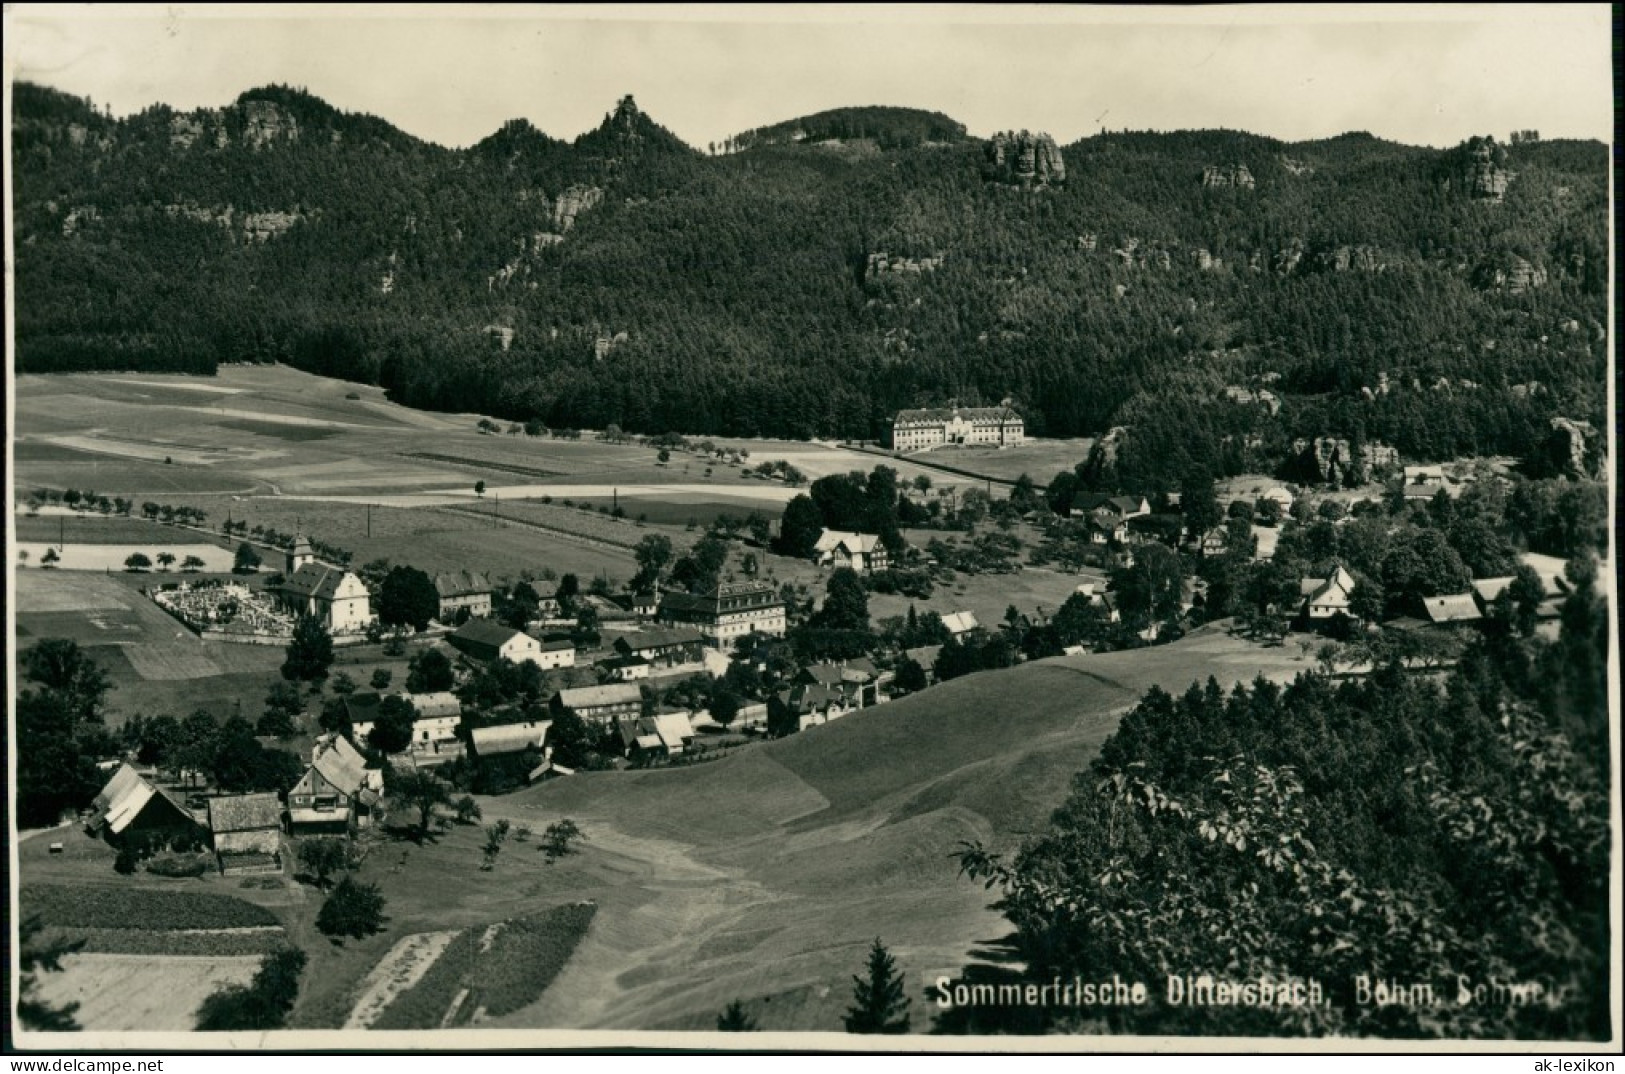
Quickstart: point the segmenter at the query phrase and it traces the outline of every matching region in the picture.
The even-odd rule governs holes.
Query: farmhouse
[[[763,581],[718,584],[714,590],[700,594],[669,592],[662,595],[659,616],[665,623],[692,626],[712,645],[721,648],[739,638],[755,633],[782,637],[786,632],[786,607],[771,583]]]
[[[926,645],[905,650],[904,656],[920,666],[925,674],[927,685],[935,683],[935,664],[942,649],[942,645]]]
[[[840,686],[800,682],[768,696],[768,729],[770,734],[777,736],[794,733],[838,719],[860,707],[854,695]]]
[[[368,591],[358,576],[353,573],[310,560],[305,562],[285,578],[276,591],[279,603],[290,613],[317,617],[333,634],[354,633],[363,630],[372,618]],[[290,563],[296,556],[290,555]]]
[[[1070,513],[1073,517],[1086,516],[1096,511],[1105,512],[1117,519],[1122,520],[1149,515],[1151,511],[1149,502],[1145,497],[1124,495],[1110,496],[1102,494],[1081,494],[1073,498]]]
[[[551,722],[545,719],[474,728],[470,735],[475,754],[481,758],[522,752],[528,749],[542,750]]]
[[[1209,557],[1223,555],[1228,550],[1229,538],[1227,528],[1223,526],[1218,526],[1209,530],[1201,537],[1200,550],[1203,557]]]
[[[607,726],[614,718],[641,714],[643,701],[641,690],[636,685],[619,683],[592,687],[563,689],[552,698],[551,705],[554,715],[573,714],[589,722]]]
[[[214,850],[222,874],[280,872],[282,868],[281,845],[282,823],[282,807],[275,793],[259,793],[207,799],[208,820]]]
[[[1024,439],[1024,420],[1006,401],[998,407],[914,409],[900,411],[893,420],[892,449],[902,452],[916,451],[947,444],[1008,446],[1022,443]]]
[[[677,628],[648,630],[618,637],[613,645],[615,651],[625,657],[640,657],[651,665],[667,667],[696,661],[702,658],[705,640],[700,633],[690,628]]]
[[[838,663],[813,664],[802,669],[792,681],[798,684],[817,685],[841,692],[848,700],[851,708],[861,709],[878,703],[878,672],[870,661],[860,658]]]
[[[980,625],[973,612],[967,610],[952,613],[941,617],[944,625],[952,638],[959,639],[978,629]]]
[[[1473,592],[1427,597],[1423,599],[1423,611],[1428,621],[1434,625],[1451,626],[1480,621],[1482,616]]]
[[[544,645],[535,638],[489,619],[473,619],[446,638],[450,645],[471,659],[483,662],[506,659],[514,663],[530,662],[545,670],[574,665],[574,646],[568,642],[549,642]]]
[[[413,706],[414,716],[410,756],[415,763],[429,765],[441,763],[462,755],[463,747],[458,732],[462,717],[460,701],[450,691],[413,694],[403,692],[396,694]],[[351,713],[353,741],[365,742],[377,717],[382,698],[374,693],[357,693],[346,699],[347,710]]]
[[[850,568],[861,573],[887,570],[889,554],[878,536],[873,535],[825,529],[814,546],[814,558],[821,567]]]
[[[1300,590],[1305,597],[1304,614],[1311,623],[1328,621],[1339,615],[1352,616],[1350,609],[1351,597],[1356,584],[1355,579],[1346,569],[1338,565],[1327,579],[1304,578],[1300,583]]]
[[[94,812],[86,824],[86,830],[115,844],[127,841],[169,842],[203,834],[196,818],[167,791],[150,783],[127,763],[122,763],[94,801]]]
[[[653,666],[648,660],[636,655],[605,658],[598,662],[598,666],[606,672],[612,682],[628,682],[649,678]]]
[[[311,765],[288,795],[290,830],[295,835],[350,831],[352,827],[371,827],[374,810],[382,801],[383,781],[381,771],[367,769],[364,758],[348,740],[339,735],[325,735],[318,739],[313,749]]]
[[[471,617],[489,617],[492,612],[492,595],[493,587],[488,577],[479,573],[467,571],[436,574],[433,583],[439,596],[439,620],[449,623],[465,607]]]
[[[626,757],[644,756],[667,757],[681,755],[691,746],[695,736],[688,714],[682,711],[647,717],[617,719],[612,728],[621,745]]]
[[[1083,527],[1090,543],[1100,545],[1125,542],[1127,538],[1127,522],[1120,516],[1106,508],[1096,508],[1087,512],[1083,517]]]

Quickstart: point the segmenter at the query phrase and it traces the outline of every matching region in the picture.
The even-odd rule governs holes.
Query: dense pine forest
[[[687,146],[625,98],[596,129],[565,143],[518,119],[467,150],[446,150],[288,87],[251,90],[223,109],[181,113],[160,105],[123,120],[58,91],[20,83],[13,94],[18,368],[22,371],[129,369],[210,372],[221,362],[272,362],[380,384],[404,404],[635,432],[880,438],[900,406],[1013,400],[1034,435],[1098,435],[1116,427],[1125,474],[1147,461],[1170,488],[1204,470],[1278,465],[1295,437],[1334,436],[1393,445],[1409,460],[1488,452],[1529,455],[1558,416],[1605,425],[1607,150],[1600,143],[1474,138],[1447,152],[1403,146],[1358,133],[1296,145],[1233,131],[1106,133],[1058,147],[1041,135],[1001,135],[1001,156],[945,115],[890,108],[845,109],[750,132],[703,151]]]

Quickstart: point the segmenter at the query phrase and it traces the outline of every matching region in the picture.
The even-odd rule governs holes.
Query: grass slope
[[[1152,683],[1177,691],[1212,674],[1226,684],[1264,674],[1287,676],[1308,665],[1296,646],[1261,650],[1214,629],[1169,646],[1134,652],[1058,659],[966,678],[697,768],[580,775],[489,802],[485,813],[538,827],[563,815],[576,819],[588,836],[577,866],[614,882],[596,890],[585,871],[570,887],[600,901],[598,921],[555,985],[540,1001],[492,1023],[501,1026],[709,1030],[728,1001],[743,999],[766,1030],[837,1030],[867,944],[880,935],[897,956],[916,1010],[915,1030],[930,1028],[924,985],[940,973],[956,975],[1009,930],[981,887],[959,879],[952,854],[962,840],[980,840],[1007,850],[1042,825],[1127,707]]]

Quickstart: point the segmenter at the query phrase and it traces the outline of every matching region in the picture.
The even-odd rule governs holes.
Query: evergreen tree
[[[867,977],[854,976],[853,1006],[849,1008],[844,1020],[846,1032],[860,1034],[902,1034],[908,1031],[910,1020],[908,1013],[910,1001],[904,994],[904,976],[897,972],[893,957],[877,937],[870,951],[867,967]]]
[[[304,615],[297,620],[281,671],[284,678],[291,681],[318,682],[325,680],[334,659],[333,639],[325,624],[319,617]]]
[[[739,1000],[733,1000],[728,1006],[717,1018],[717,1031],[722,1032],[754,1032],[757,1028],[756,1020],[747,1013]]]

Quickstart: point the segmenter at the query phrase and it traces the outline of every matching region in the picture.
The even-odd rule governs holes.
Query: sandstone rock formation
[[[1456,174],[1450,177],[1446,182],[1457,187],[1472,198],[1500,203],[1516,173],[1506,168],[1507,154],[1505,148],[1496,143],[1493,138],[1475,138],[1470,139],[1463,148],[1461,162]]]
[[[1209,165],[1204,167],[1201,180],[1204,187],[1233,187],[1251,190],[1255,188],[1255,180],[1249,169],[1243,164],[1231,164],[1229,165]]]
[[[1341,272],[1354,271],[1367,272],[1382,271],[1389,265],[1378,248],[1365,244],[1343,245],[1316,254],[1316,266],[1324,271]]]
[[[990,138],[984,148],[984,176],[989,180],[1029,189],[1061,184],[1065,181],[1066,171],[1060,150],[1051,135],[1023,130],[1019,132],[1000,132]]]
[[[279,138],[295,141],[299,138],[300,130],[296,117],[272,101],[249,100],[242,104],[244,124],[243,136],[245,144],[256,150],[263,148]]]
[[[1337,486],[1362,484],[1371,480],[1374,471],[1399,466],[1399,454],[1395,448],[1381,443],[1366,443],[1357,450],[1352,448],[1349,440],[1330,436],[1321,436],[1310,441],[1300,440],[1294,441],[1293,448],[1301,456],[1304,471],[1314,482]]]
[[[946,255],[939,253],[931,257],[919,258],[893,257],[886,252],[869,253],[866,264],[866,277],[871,279],[890,273],[918,274],[933,271],[944,263]]]
[[[1503,290],[1513,294],[1519,294],[1545,285],[1549,278],[1547,270],[1516,254],[1508,254],[1481,266],[1476,274],[1476,281],[1481,288],[1488,290]]]
[[[552,204],[551,217],[555,232],[562,234],[571,228],[578,216],[600,205],[604,196],[603,190],[597,187],[577,185],[565,189]]]
[[[274,212],[246,213],[240,218],[244,241],[249,243],[266,242],[279,236],[305,218],[301,212]]]
[[[1550,421],[1551,431],[1546,444],[1548,458],[1557,473],[1574,478],[1596,477],[1603,472],[1602,459],[1603,444],[1597,430],[1589,422],[1572,420],[1562,416],[1555,416]]]

